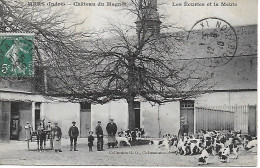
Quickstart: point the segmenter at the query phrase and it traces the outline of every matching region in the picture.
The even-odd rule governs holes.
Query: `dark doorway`
[[[87,102],[81,102],[80,105],[80,129],[81,127],[80,132],[80,137],[84,138],[88,137],[89,133],[91,130],[91,104]]]
[[[39,126],[41,121],[40,110],[41,103],[40,102],[36,102],[35,105],[35,128],[37,131],[37,126]]]
[[[182,124],[183,120],[182,122],[181,118],[185,118],[185,120],[189,125],[189,131],[187,132],[192,133],[194,133],[194,101],[190,100],[182,100],[180,103],[180,123]]]
[[[19,111],[19,103],[17,102],[11,102],[11,113],[10,128],[10,140],[19,140],[19,133],[21,129],[20,127],[19,118],[20,118]]]
[[[140,128],[140,102],[136,101],[134,103],[135,119],[135,128]]]

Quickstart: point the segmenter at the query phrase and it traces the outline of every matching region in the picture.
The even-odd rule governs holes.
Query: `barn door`
[[[189,126],[189,134],[190,132],[194,133],[194,101],[188,100],[184,100],[180,102],[180,121],[181,119],[180,123],[182,124],[184,118],[187,123],[188,121]]]
[[[30,102],[20,102],[19,105],[19,110],[20,114],[19,123],[20,128],[19,133],[19,140],[25,140],[26,138],[26,131],[24,127],[26,125],[27,121],[31,124],[32,118],[32,103]]]
[[[91,104],[86,102],[81,102],[83,103],[80,103],[81,110],[80,111],[80,137],[84,138],[88,137],[89,133],[91,130]]]
[[[19,140],[20,128],[21,130],[20,125],[20,118],[19,107],[19,103],[17,102],[12,102],[11,105],[11,114],[10,129],[10,139],[13,140]]]
[[[0,102],[0,142],[9,142],[10,140],[10,123],[11,107],[11,102]]]

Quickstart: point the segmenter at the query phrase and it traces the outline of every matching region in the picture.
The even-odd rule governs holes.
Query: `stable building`
[[[209,93],[200,95],[192,99],[186,100],[181,100],[160,105],[148,102],[144,99],[137,97],[134,105],[135,113],[135,124],[136,128],[144,128],[147,136],[154,137],[159,137],[164,134],[168,133],[177,135],[180,127],[181,118],[184,117],[189,124],[189,132],[194,133],[200,129],[211,130],[240,130],[244,134],[256,135],[256,124],[257,84],[257,25],[247,25],[234,27],[229,26],[233,33],[232,35],[237,46],[229,46],[234,50],[236,49],[234,56],[225,64],[220,66],[205,67],[204,71],[210,76],[209,83],[216,83]],[[126,100],[122,99],[117,101],[112,101],[104,105],[96,104],[91,104],[91,128],[94,128],[99,120],[105,125],[112,117],[117,124],[119,130],[124,130],[128,129],[128,106]],[[176,57],[176,61],[187,61],[194,60],[193,66],[204,66],[203,63],[211,59],[203,58],[195,59],[201,51],[197,49],[193,52],[191,48],[193,44],[205,45],[196,34],[217,35],[209,33],[216,28],[212,29],[192,30],[189,34],[194,34],[178,48],[181,52],[179,57]],[[142,33],[142,26],[146,27],[144,29],[155,35],[160,33],[160,26],[161,22],[157,10],[157,0],[153,0],[144,5],[145,1],[140,1],[140,10],[144,13],[146,20],[145,26],[143,25],[139,17],[136,22],[137,32]],[[206,41],[212,45],[210,49],[219,49],[218,43]],[[176,35],[187,36],[186,32],[175,32]],[[230,39],[229,34],[222,38]]]
[[[72,121],[75,120],[79,125],[80,121],[80,104],[66,101],[66,100],[48,97],[35,93],[31,80],[27,79],[10,79],[1,79],[0,82],[0,142],[8,142],[11,140],[26,140],[25,130],[24,125],[25,127],[27,120],[32,126],[34,132],[41,121],[39,120],[45,119],[45,124],[49,121],[53,123],[56,121],[61,126],[64,137],[68,137],[68,133],[67,133]]]
[[[209,73],[211,77],[210,81],[214,81],[216,83],[210,93],[204,94],[190,100],[182,100],[174,102],[171,102],[160,105],[148,102],[141,98],[136,100],[135,104],[136,128],[144,128],[144,129],[148,136],[157,137],[165,133],[168,133],[177,135],[180,127],[180,118],[184,116],[189,124],[189,131],[193,133],[201,129],[211,130],[215,129],[222,130],[231,130],[242,131],[242,133],[256,135],[256,116],[257,94],[257,25],[250,25],[246,26],[239,26],[234,28],[237,34],[238,44],[236,55],[227,64],[217,67],[207,68],[207,73]],[[128,129],[128,106],[126,100],[113,101],[104,105],[96,104],[91,104],[91,127],[94,128],[98,120],[102,121],[104,127],[109,120],[112,117],[117,124],[119,129],[125,130]],[[186,58],[191,58],[195,55],[188,55],[189,51],[185,44],[182,48],[183,54],[187,54]],[[193,64],[199,64],[197,60]]]

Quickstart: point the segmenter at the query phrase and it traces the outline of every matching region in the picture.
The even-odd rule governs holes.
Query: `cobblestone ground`
[[[59,153],[56,153],[52,150],[47,150],[44,152],[38,152],[36,149],[36,144],[35,142],[30,145],[33,150],[27,151],[26,146],[26,142],[17,141],[13,141],[7,144],[0,143],[0,165],[10,165],[112,165],[147,166],[187,166],[191,167],[194,166],[198,166],[197,161],[198,155],[188,156],[176,155],[172,153],[170,154],[161,151],[161,153],[153,154],[154,151],[153,146],[147,145],[117,148],[113,149],[108,149],[105,145],[105,151],[97,152],[94,145],[94,152],[88,152],[87,139],[81,137],[78,141],[78,147],[79,151],[75,152],[73,151],[69,151],[69,139],[62,139],[62,148],[63,152]],[[240,150],[238,159],[234,159],[234,156],[230,156],[230,163],[221,163],[217,157],[218,156],[212,156],[208,159],[210,163],[206,166],[221,166],[225,167],[230,166],[256,166],[257,160],[257,156],[255,152],[246,153]],[[96,143],[96,139],[94,142]],[[48,141],[47,146],[48,148]]]

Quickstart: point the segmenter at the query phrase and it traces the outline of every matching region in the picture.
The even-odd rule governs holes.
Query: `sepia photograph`
[[[100,0],[0,0],[0,165],[31,166],[93,166],[206,167],[257,167],[257,108],[258,24],[258,0],[186,0]]]

